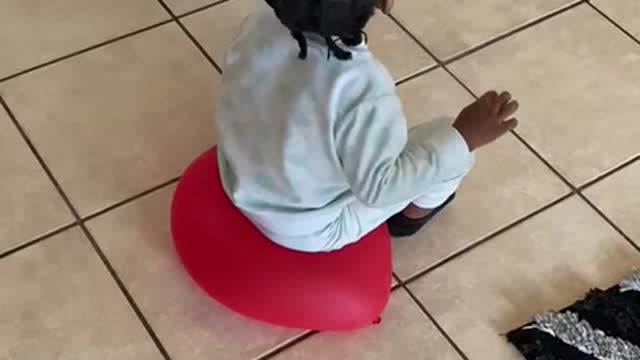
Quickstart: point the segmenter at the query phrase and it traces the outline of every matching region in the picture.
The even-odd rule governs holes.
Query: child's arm
[[[346,115],[336,127],[336,148],[346,176],[353,192],[364,203],[371,206],[380,207],[412,200],[426,191],[433,184],[439,183],[458,176],[468,169],[470,161],[470,152],[466,141],[448,121],[426,123],[415,128],[407,135],[406,121],[400,101],[395,95],[389,95],[372,102],[363,103]]]
[[[399,99],[394,95],[385,96],[375,101],[361,104],[340,121],[336,129],[336,147],[347,178],[353,191],[360,200],[371,206],[383,206],[412,200],[427,191],[430,185],[461,176],[470,166],[470,151],[490,143],[517,127],[517,120],[512,118],[519,106],[509,92],[490,91],[461,111],[452,127],[448,121],[434,121],[423,124],[411,130],[407,141],[406,121]]]

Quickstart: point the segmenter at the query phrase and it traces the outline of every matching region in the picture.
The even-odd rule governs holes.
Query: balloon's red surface
[[[230,202],[221,185],[218,170],[216,150],[212,148],[192,163],[183,176],[176,190],[172,206],[172,229],[176,250],[186,269],[193,279],[206,293],[225,306],[250,318],[280,326],[304,329],[325,330],[349,330],[371,325],[378,319],[389,299],[391,279],[391,255],[389,234],[384,226],[374,231],[358,242],[339,251],[313,254],[293,251],[279,246],[264,237],[242,213]]]

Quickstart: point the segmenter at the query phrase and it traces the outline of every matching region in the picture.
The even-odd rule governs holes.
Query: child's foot
[[[395,215],[388,220],[387,223],[391,237],[404,237],[413,235],[417,232],[442,210],[454,200],[455,196],[455,192],[440,206],[434,209],[422,209],[416,206],[412,205],[408,207],[403,211]]]
[[[419,207],[413,204],[411,204],[401,212],[407,218],[412,220],[416,220],[421,219],[425,217],[430,214],[433,210],[434,209],[427,209]]]

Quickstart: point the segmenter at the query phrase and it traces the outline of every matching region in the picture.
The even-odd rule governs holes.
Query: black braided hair
[[[300,50],[298,57],[303,60],[307,57],[308,47],[304,32],[316,33],[323,37],[328,48],[328,57],[332,55],[341,60],[348,60],[352,58],[351,52],[342,48],[335,43],[338,38],[347,47],[358,45],[368,38],[363,30],[369,20],[373,16],[378,0],[265,0],[273,9],[280,20],[290,31],[293,37],[298,43]]]
[[[330,36],[325,36],[324,38],[328,48],[327,58],[331,58],[330,57],[332,53],[337,59],[342,60],[350,60],[352,57],[352,53],[348,51],[343,49],[336,44],[334,39]]]
[[[307,56],[307,43],[306,39],[301,31],[291,31],[292,36],[296,39],[300,48],[300,51],[298,57],[301,59],[305,59]]]

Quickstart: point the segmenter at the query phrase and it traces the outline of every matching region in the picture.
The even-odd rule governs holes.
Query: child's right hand
[[[472,104],[464,108],[453,124],[466,141],[470,151],[491,143],[517,126],[517,120],[513,117],[519,106],[518,102],[512,99],[511,94],[507,92],[498,93],[494,91],[489,91]]]
[[[382,12],[386,14],[390,13],[394,6],[394,0],[378,0],[378,4],[377,6]]]

